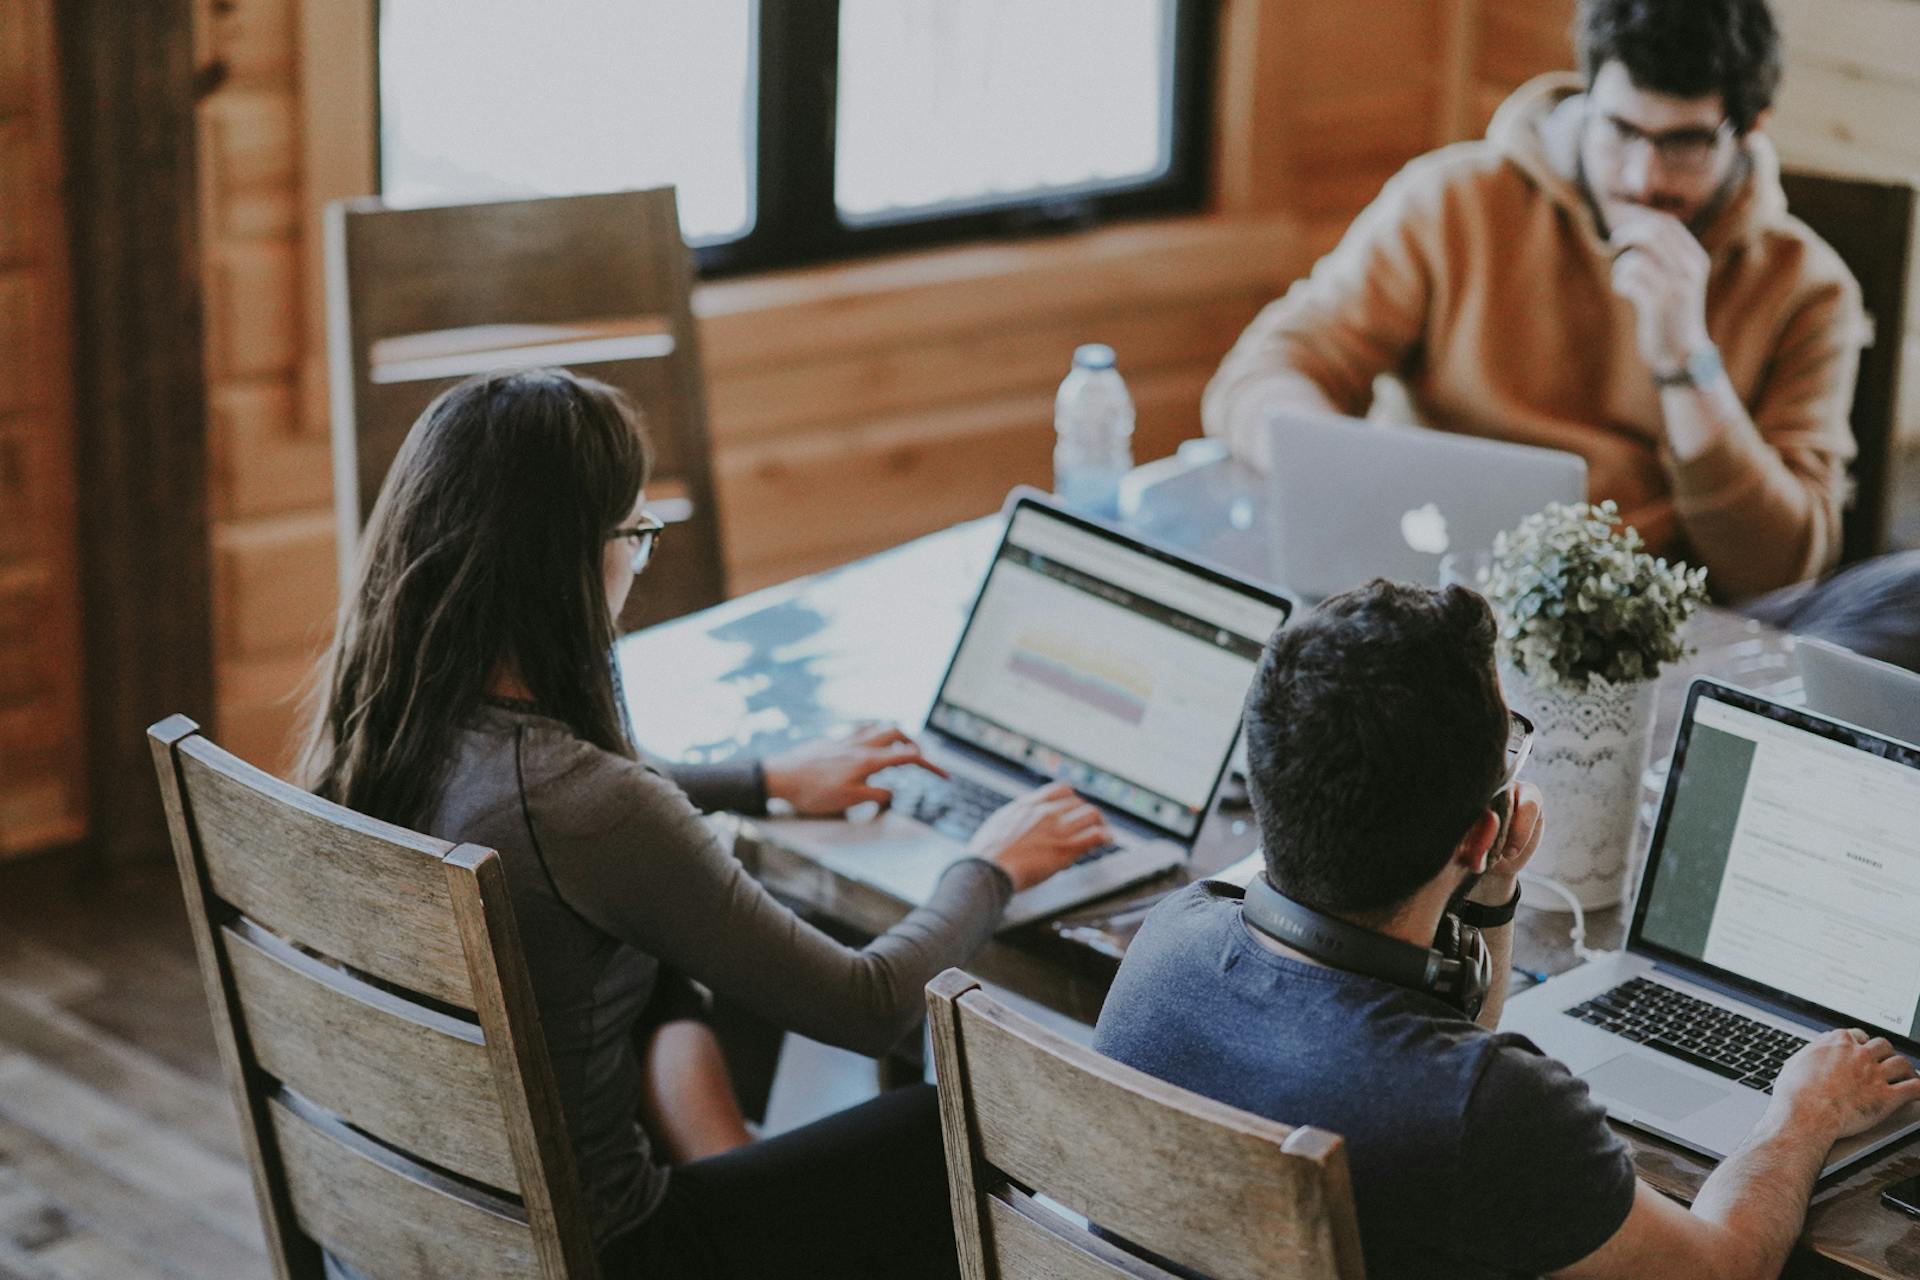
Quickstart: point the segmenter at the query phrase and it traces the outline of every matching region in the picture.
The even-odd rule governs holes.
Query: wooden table
[[[923,720],[1001,529],[997,518],[959,525],[847,566],[765,590],[625,638],[617,655],[637,735],[645,748],[669,758],[712,761],[744,751],[763,752],[878,717],[916,728]],[[1148,909],[1167,892],[1228,865],[1255,845],[1250,813],[1223,802],[1209,815],[1189,866],[1112,898],[1004,936],[968,966],[979,976],[1084,1022],[1094,1021],[1122,954]],[[1920,1277],[1920,1225],[1877,1202],[1880,1187],[1920,1171],[1920,1145],[1906,1144],[1815,1196],[1804,1253],[1787,1274]],[[1258,484],[1237,466],[1221,461],[1180,468],[1172,480],[1131,494],[1129,523],[1150,535],[1254,577],[1266,574],[1266,544]],[[1644,842],[1689,678],[1708,673],[1791,703],[1802,696],[1789,638],[1725,610],[1709,609],[1692,622],[1688,636],[1698,651],[1664,676],[1639,840]],[[749,819],[741,826],[740,855],[771,888],[815,914],[875,934],[905,914],[895,900],[758,837]],[[1575,965],[1566,915],[1523,905],[1513,952],[1517,969],[1552,974]],[[1710,1168],[1696,1156],[1624,1128],[1643,1176],[1667,1192],[1689,1200]],[[1625,934],[1621,909],[1587,915],[1587,945],[1616,948]]]

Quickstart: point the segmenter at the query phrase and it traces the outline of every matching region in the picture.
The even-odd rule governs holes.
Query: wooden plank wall
[[[1200,388],[1245,324],[1299,269],[1299,257],[1290,221],[1187,219],[1116,229],[1074,242],[981,247],[706,286],[699,290],[719,490],[733,588],[743,590],[818,569],[996,509],[1010,485],[1050,483],[1053,393],[1081,341],[1112,344],[1137,404],[1136,459],[1160,457],[1197,432]]]
[[[301,357],[324,338],[308,331],[304,316],[296,66],[297,0],[202,0],[196,6],[196,54],[208,91],[198,107],[206,312],[218,732],[224,746],[270,767],[283,766],[298,693],[330,625],[336,597],[331,468],[324,404],[316,411],[298,393]]]
[[[1920,15],[1920,0],[1773,0],[1784,30],[1788,53],[1785,79],[1770,129],[1787,163],[1826,172],[1920,182]],[[1910,285],[1899,417],[1902,438],[1920,443],[1920,288]],[[1920,273],[1920,235],[1917,231],[1913,262]]]
[[[53,78],[53,0],[13,0],[0,6],[0,856],[75,841],[84,834],[85,767],[81,681],[73,425],[71,403],[69,298],[57,84]]]

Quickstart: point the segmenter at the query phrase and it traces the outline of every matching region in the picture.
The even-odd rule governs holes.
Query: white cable
[[[1518,878],[1523,887],[1536,887],[1549,890],[1564,899],[1572,910],[1572,923],[1569,933],[1573,951],[1579,959],[1589,961],[1600,958],[1602,954],[1585,946],[1585,929],[1584,910],[1578,898],[1570,888],[1556,879],[1528,871],[1522,871]]]

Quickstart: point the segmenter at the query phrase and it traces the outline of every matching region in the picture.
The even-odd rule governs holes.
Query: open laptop
[[[951,783],[915,766],[891,770],[877,779],[894,790],[894,804],[868,821],[781,818],[757,823],[786,846],[912,906],[923,903],[985,817],[1007,800],[1043,782],[1063,778],[1104,811],[1116,839],[1011,901],[1004,926],[1022,924],[1163,873],[1184,860],[1206,816],[1237,738],[1241,709],[1261,647],[1290,611],[1286,598],[1016,491],[1004,532],[925,722],[920,741],[929,759],[952,772]]]
[[[1575,503],[1586,498],[1586,463],[1576,454],[1418,427],[1388,425],[1335,416],[1283,411],[1269,418],[1272,556],[1277,579],[1304,599],[1316,601],[1379,577],[1431,585],[1438,582],[1442,557],[1490,551],[1496,535],[1552,502]]]
[[[1811,1036],[1842,1025],[1885,1036],[1911,1059],[1920,1049],[1920,849],[1911,836],[1920,815],[1920,749],[1703,679],[1692,684],[1624,949],[1554,978],[1508,1001],[1500,1029],[1525,1035],[1584,1079],[1610,1116],[1718,1160],[1736,1148],[1765,1109],[1778,1067]],[[1920,1128],[1920,1104],[1914,1103],[1873,1130],[1835,1145],[1823,1170],[1826,1176]]]
[[[1826,716],[1860,726],[1906,742],[1920,742],[1920,674],[1860,654],[1830,642],[1796,636],[1795,647],[1809,709]]]

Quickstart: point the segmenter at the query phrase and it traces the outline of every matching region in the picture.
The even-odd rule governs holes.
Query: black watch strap
[[[1521,896],[1521,887],[1516,883],[1513,895],[1504,905],[1490,906],[1463,900],[1453,908],[1453,913],[1463,924],[1482,930],[1504,926],[1514,919]]]

